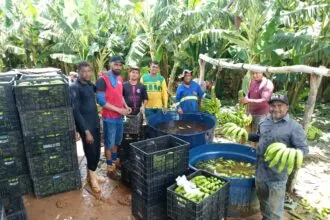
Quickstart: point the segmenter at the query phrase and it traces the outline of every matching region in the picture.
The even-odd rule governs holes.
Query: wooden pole
[[[199,83],[200,85],[204,82],[205,74],[205,69],[206,63],[203,59],[199,59],[200,73]]]
[[[212,64],[212,65],[219,66],[222,68],[248,70],[253,72],[270,73],[299,73],[301,72],[323,76],[330,77],[330,69],[325,68],[321,67],[312,67],[304,65],[283,66],[281,67],[270,67],[262,66],[254,64],[234,63],[232,63],[221,60],[214,59],[202,54],[199,55],[200,60],[203,60]]]
[[[312,117],[313,111],[314,113],[315,104],[319,87],[321,83],[323,77],[318,75],[312,74],[310,77],[310,90],[307,102],[305,106],[305,109],[303,121],[303,127],[305,131],[305,133],[307,133],[307,129]]]

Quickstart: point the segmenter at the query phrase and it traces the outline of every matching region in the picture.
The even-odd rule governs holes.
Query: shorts
[[[121,144],[123,136],[123,123],[121,122],[111,122],[103,121],[104,140],[104,145],[106,149],[110,149],[117,145],[117,146]]]

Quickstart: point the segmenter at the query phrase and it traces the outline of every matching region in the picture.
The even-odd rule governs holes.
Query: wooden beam
[[[205,70],[206,62],[204,60],[200,59],[199,60],[200,72],[199,82],[200,86],[204,81],[205,75]]]
[[[297,73],[301,72],[305,73],[314,74],[321,76],[330,77],[330,69],[329,69],[322,67],[312,67],[305,65],[281,66],[283,67],[273,67],[261,66],[256,64],[234,63],[227,62],[222,60],[211,58],[205,55],[201,54],[199,56],[200,60],[203,60],[216,66],[220,66],[222,68],[234,69],[238,69],[252,71],[266,73]]]

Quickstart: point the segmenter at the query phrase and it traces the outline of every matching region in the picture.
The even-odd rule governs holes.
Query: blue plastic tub
[[[256,195],[255,186],[255,178],[230,178],[226,177],[231,181],[230,188],[229,202],[227,216],[234,217],[245,217],[250,216],[259,212],[259,202]],[[189,157],[189,165],[191,169],[198,170],[194,166],[198,161],[212,159],[222,157],[227,159],[231,159],[240,161],[247,162],[254,164],[256,163],[256,151],[252,148],[241,144],[223,143],[224,144],[218,143],[220,144],[208,144],[196,147],[190,150]]]
[[[202,123],[208,127],[206,131],[194,134],[170,134],[177,137],[190,143],[190,148],[192,148],[201,145],[207,144],[212,142],[214,137],[214,131],[216,123],[215,117],[209,114],[205,113],[186,113],[181,115],[176,112],[171,111],[165,114],[162,113],[151,116],[148,121],[148,133],[151,138],[165,135],[169,134],[155,127],[158,124],[163,123],[175,120],[180,120],[193,121],[197,122]]]

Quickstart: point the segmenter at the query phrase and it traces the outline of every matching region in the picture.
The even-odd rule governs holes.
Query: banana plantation
[[[201,112],[213,115],[215,119],[214,138],[210,143],[245,144],[256,147],[259,155],[258,144],[252,144],[249,126],[255,122],[247,101],[252,92],[253,82],[256,73],[262,73],[264,78],[272,84],[272,92],[281,95],[280,100],[289,106],[289,116],[305,129],[301,133],[307,137],[306,144],[301,144],[309,148],[309,154],[299,150],[300,162],[299,170],[290,164],[290,176],[287,184],[284,202],[284,217],[273,219],[330,219],[330,145],[330,4],[330,0],[0,0],[0,79],[2,73],[39,68],[56,68],[68,77],[71,72],[80,72],[76,65],[86,60],[91,67],[92,75],[91,82],[96,83],[102,74],[110,69],[111,57],[120,56],[126,61],[121,72],[124,81],[129,80],[131,66],[139,67],[142,76],[149,73],[150,64],[154,61],[159,65],[159,71],[166,81],[169,100],[168,110],[177,112],[176,95],[181,83],[181,74],[185,75],[188,69],[194,80],[207,83],[204,93],[211,94],[211,99],[201,98],[199,103]],[[87,189],[84,193],[50,197],[47,201],[36,199],[29,195],[23,197],[28,219],[133,219],[131,207],[122,204],[121,195],[131,193],[116,186],[111,186],[110,198],[90,196]],[[200,160],[199,165],[211,173],[219,168],[216,161]],[[228,207],[227,219],[262,219],[259,210],[250,217],[239,218],[231,213],[231,207]],[[254,178],[255,165],[251,165],[249,161],[244,161],[236,165],[242,169],[250,167],[248,178]],[[286,156],[278,155],[279,161],[285,161],[280,165],[281,171],[286,170],[285,163],[291,152],[287,152]],[[221,159],[221,166],[228,167],[237,162],[229,162]],[[299,142],[291,136],[290,140],[293,145]],[[181,186],[180,196],[184,196],[185,192]],[[166,159],[157,158],[157,164]],[[228,130],[237,131],[232,136]],[[236,173],[235,178],[245,177]],[[138,219],[150,219],[140,215]],[[173,219],[186,219],[178,218],[168,215]],[[229,199],[230,205],[234,201]],[[132,203],[134,207],[134,194]]]

